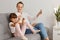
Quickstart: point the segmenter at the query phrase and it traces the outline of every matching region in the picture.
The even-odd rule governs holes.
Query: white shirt
[[[18,16],[21,15],[24,19],[25,17],[26,22],[29,23],[30,23],[27,16],[28,16],[27,13],[23,12],[22,13],[22,14],[18,12],[16,12],[17,17]],[[27,29],[30,29],[28,27],[27,25]]]
[[[11,32],[12,33],[14,33],[14,36],[19,36],[20,38],[20,31],[21,33],[20,29],[20,25],[18,24],[14,25],[16,26],[14,27],[10,25],[14,23],[12,22],[10,22],[9,25]]]
[[[11,33],[15,33],[15,28],[16,27],[10,26],[14,23],[10,22],[9,25],[11,32]]]
[[[21,15],[22,17],[26,19],[27,23],[30,23],[27,16],[27,13],[23,12],[22,13],[22,14],[18,12],[16,12],[17,17],[18,16]]]

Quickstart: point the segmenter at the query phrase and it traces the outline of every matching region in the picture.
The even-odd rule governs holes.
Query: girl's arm
[[[12,35],[13,38],[15,35],[15,24],[11,23],[9,25]]]
[[[12,34],[12,36],[16,36],[15,34],[15,29],[18,31],[16,32],[20,34],[18,35],[17,36],[21,36],[22,38],[25,37],[22,31],[21,30],[19,23],[13,23],[15,24],[11,24],[10,27]]]

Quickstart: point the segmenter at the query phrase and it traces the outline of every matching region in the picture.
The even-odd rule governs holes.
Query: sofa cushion
[[[5,14],[1,13],[0,14],[0,40],[6,40],[4,39],[13,40],[20,40],[20,38],[9,38],[11,37],[11,33],[8,25],[9,21],[8,22],[8,17],[10,13],[3,13]],[[30,34],[25,35],[27,36],[29,40],[39,40],[40,38],[41,37],[37,34],[32,34],[34,35]],[[48,30],[47,27],[46,29]],[[48,32],[49,34],[49,31]]]
[[[29,40],[40,40],[40,35],[38,34],[26,34],[26,36],[28,39]],[[8,40],[21,40],[21,38],[15,37],[16,38],[5,39]]]
[[[5,14],[1,13],[0,14],[0,39],[3,40],[8,40],[6,39],[10,40],[20,40],[20,38],[11,38],[11,34],[8,24],[9,23],[8,19],[9,13],[3,13]],[[29,34],[25,35],[27,36],[29,40],[36,40],[40,39],[40,36],[36,34],[36,35]],[[10,38],[11,39],[9,39],[9,38]]]

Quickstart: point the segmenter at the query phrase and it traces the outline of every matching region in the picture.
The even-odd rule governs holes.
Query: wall
[[[54,22],[55,18],[53,14],[54,14],[54,8],[58,6],[60,3],[59,1],[60,1],[60,0],[26,0],[22,0],[25,5],[24,10],[25,12],[30,13],[30,15],[34,16],[35,15],[39,12],[40,9],[42,9],[43,13],[41,14],[43,15],[38,18],[38,22],[40,22],[44,23],[44,25],[48,27],[52,27],[54,24]],[[16,3],[21,0],[0,0],[0,13],[5,13],[16,12]]]

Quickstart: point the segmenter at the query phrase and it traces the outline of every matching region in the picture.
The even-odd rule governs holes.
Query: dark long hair
[[[13,18],[17,18],[17,15],[14,13],[10,13],[9,17],[9,21],[12,22],[11,19]]]

